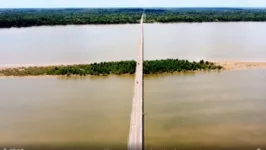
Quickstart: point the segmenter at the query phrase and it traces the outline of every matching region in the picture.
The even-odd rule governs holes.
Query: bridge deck
[[[143,16],[142,14],[141,23],[141,34],[140,47],[137,60],[136,71],[135,81],[134,88],[134,93],[132,105],[132,110],[130,124],[130,128],[128,145],[128,149],[131,150],[143,150],[144,148],[144,120],[143,107],[144,109],[143,100],[143,90],[144,86],[143,77],[143,61],[144,43],[143,24]]]

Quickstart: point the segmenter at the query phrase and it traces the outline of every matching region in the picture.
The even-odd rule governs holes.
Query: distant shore
[[[68,25],[82,25],[93,24],[91,25],[100,24],[102,25],[107,24],[134,24],[139,23],[140,18],[144,11],[144,8],[79,8],[57,9],[43,9],[0,9],[0,28],[22,27],[45,26]],[[262,8],[253,9],[243,8],[169,8],[145,8],[145,23],[154,23],[158,22],[163,23],[170,23],[185,22],[189,23],[196,22],[258,22],[266,21],[266,9]]]

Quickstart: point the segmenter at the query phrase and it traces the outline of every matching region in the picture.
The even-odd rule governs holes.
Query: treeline
[[[208,8],[194,9],[190,8],[192,9],[171,9],[164,11],[158,11],[156,12],[152,11],[148,11],[146,21],[147,22],[151,23],[156,22],[164,23],[175,22],[237,22],[244,21],[242,22],[249,21],[266,21],[266,9],[245,9],[223,8]]]
[[[78,25],[85,24],[117,24],[134,23],[138,23],[142,13],[145,12],[146,14],[146,22],[150,23],[157,22],[165,23],[170,22],[219,22],[242,21],[266,21],[266,9],[254,9],[220,8],[180,8],[156,9],[148,8],[150,9],[136,8],[112,8],[114,9],[108,8],[110,9],[0,9],[0,28],[17,27],[41,26],[44,25],[63,25],[74,24]]]
[[[28,76],[51,75],[106,75],[113,74],[117,75],[126,74],[134,74],[136,67],[136,62],[132,60],[132,61],[105,62],[89,64],[87,65],[79,65],[59,66],[37,67],[30,67],[12,68],[0,70],[0,75],[5,76]],[[193,71],[200,70],[219,70],[224,68],[214,64],[214,63],[202,60],[199,62],[189,62],[188,60],[170,59],[166,59],[164,60],[160,60],[144,61],[144,74],[166,73],[179,72]]]
[[[47,25],[45,26],[62,25],[69,25],[76,24],[74,25],[93,24],[119,24],[134,23],[138,23],[142,13],[142,9],[83,9],[6,9],[4,10],[0,10],[0,28],[15,27],[21,27],[38,26]]]

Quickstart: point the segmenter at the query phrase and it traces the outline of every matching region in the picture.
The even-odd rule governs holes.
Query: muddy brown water
[[[0,145],[24,146],[30,148],[38,145],[40,149],[59,148],[74,148],[89,149],[93,145],[100,149],[108,148],[112,149],[126,149],[127,139],[129,131],[129,121],[133,91],[134,76],[111,76],[109,77],[42,77],[22,78],[0,77],[0,93],[1,97],[0,114]],[[217,72],[179,75],[173,75],[169,74],[149,76],[145,78],[145,108],[147,113],[146,120],[145,140],[147,148],[158,149],[164,147],[173,149],[177,148],[192,149],[200,147],[207,149],[232,148],[236,149],[261,147],[266,148],[266,111],[265,107],[266,101],[265,95],[266,87],[266,70],[260,69]]]
[[[0,148],[22,148],[26,150],[75,149],[126,149],[133,92],[134,76],[109,76],[107,77],[24,77],[20,78],[0,77]],[[147,114],[145,122],[145,142],[147,149],[237,149],[241,150],[265,148],[266,142],[266,69],[248,69],[247,70],[201,73],[192,73],[183,75],[171,74],[156,75],[145,77],[145,107]],[[112,25],[100,26],[77,26],[39,27],[15,29],[0,29],[0,66],[61,64],[84,63],[99,61],[124,60],[136,59],[139,39],[139,25]],[[145,24],[145,59],[182,58],[193,60],[205,59],[215,60],[265,61],[266,53],[265,49],[266,23],[196,23],[190,24]]]

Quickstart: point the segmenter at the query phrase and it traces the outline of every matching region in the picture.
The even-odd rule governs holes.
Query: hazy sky
[[[24,7],[31,8],[36,7],[40,8],[61,7],[266,7],[266,0],[0,0],[0,8],[26,8]]]

